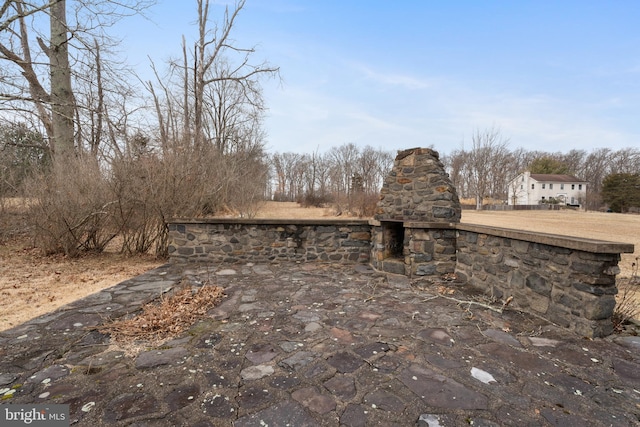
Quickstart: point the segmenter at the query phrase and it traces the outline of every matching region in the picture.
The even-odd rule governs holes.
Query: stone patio
[[[84,426],[466,426],[640,426],[640,338],[628,335],[586,340],[544,320],[507,309],[502,313],[475,304],[459,303],[452,299],[486,303],[477,296],[465,294],[453,284],[378,272],[364,264],[282,263],[232,265],[168,264],[0,334],[0,403],[70,404],[71,425]],[[139,342],[139,354],[130,354],[95,329],[105,321],[133,312],[186,279],[194,286],[219,285],[225,289],[226,298],[187,332],[154,348]]]

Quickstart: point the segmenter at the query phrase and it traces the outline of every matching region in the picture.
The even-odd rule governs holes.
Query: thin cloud
[[[428,80],[403,74],[378,72],[364,65],[355,65],[354,67],[368,79],[384,85],[399,86],[412,90],[427,89],[433,87],[434,83],[433,81]]]

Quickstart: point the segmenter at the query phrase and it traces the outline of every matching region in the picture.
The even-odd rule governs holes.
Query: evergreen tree
[[[610,209],[615,212],[625,213],[632,207],[640,207],[640,174],[620,173],[609,174],[603,181],[602,194],[602,200],[609,205]]]
[[[565,162],[548,156],[543,157],[539,157],[532,161],[529,167],[531,173],[538,174],[569,174],[569,169]]]

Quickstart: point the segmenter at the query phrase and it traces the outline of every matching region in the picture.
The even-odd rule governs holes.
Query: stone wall
[[[266,262],[278,260],[297,261],[321,261],[367,263],[370,257],[371,230],[367,220],[289,220],[205,219],[203,220],[177,220],[169,225],[168,251],[172,262],[181,261],[207,261],[231,263],[244,262]]]
[[[604,336],[612,333],[612,317],[616,302],[616,276],[619,272],[620,253],[633,252],[633,245],[592,240],[464,224],[458,224],[456,273],[459,280],[472,286],[499,300],[513,297],[511,304],[527,312],[533,313],[574,331],[581,336],[592,337]]]
[[[443,166],[436,151],[426,148],[414,148],[398,152],[392,170],[384,181],[373,220],[253,220],[235,219],[175,220],[169,227],[168,251],[172,261],[210,261],[223,263],[286,261],[321,261],[343,263],[371,263],[374,268],[391,273],[435,279],[456,276],[463,283],[480,289],[497,300],[513,297],[512,305],[541,316],[587,337],[603,336],[612,333],[612,318],[617,290],[615,278],[621,253],[635,251],[632,245],[461,224],[461,207],[456,191]]]
[[[437,279],[455,273],[461,285],[478,288],[498,301],[513,297],[512,306],[538,315],[587,337],[605,336],[612,332],[612,318],[617,290],[615,278],[621,253],[633,253],[633,245],[457,223],[398,222],[382,231],[380,222],[359,220],[270,220],[210,219],[205,220],[178,220],[169,225],[169,252],[172,262],[201,261],[227,263],[289,261],[309,262],[318,261],[342,263],[370,263],[377,269],[416,278]],[[385,246],[384,232],[392,233],[398,247]]]

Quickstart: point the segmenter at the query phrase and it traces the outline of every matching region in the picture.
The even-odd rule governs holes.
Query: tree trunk
[[[74,99],[71,84],[70,68],[68,54],[68,39],[66,19],[66,0],[61,0],[51,4],[50,17],[51,44],[49,53],[51,86],[51,103],[53,138],[52,144],[54,157],[61,158],[71,158],[74,153],[74,123],[73,119],[74,111]]]

